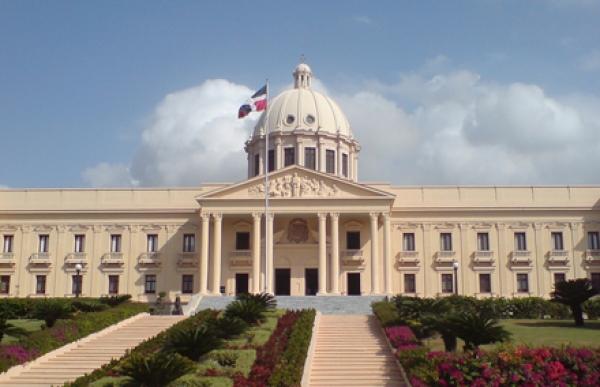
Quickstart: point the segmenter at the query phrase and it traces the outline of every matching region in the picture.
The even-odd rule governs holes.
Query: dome
[[[281,93],[269,102],[268,113],[262,115],[254,130],[254,136],[265,134],[265,121],[267,116],[269,132],[281,132],[306,131],[321,134],[340,135],[349,138],[353,137],[347,118],[338,105],[330,97],[311,89],[312,72],[308,64],[302,63],[294,69],[294,89]]]

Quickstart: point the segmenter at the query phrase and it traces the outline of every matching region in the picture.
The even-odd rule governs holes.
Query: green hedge
[[[35,307],[38,302],[45,302],[49,298],[2,298],[0,301],[0,319],[14,319],[27,318],[30,313]],[[74,299],[70,298],[52,298],[64,303],[71,303],[75,301],[80,302],[91,302],[100,303],[115,307],[121,304],[131,298],[131,295],[119,295],[117,296],[103,297],[99,298],[83,297]]]
[[[372,308],[374,313],[377,317],[381,326],[385,328],[386,327],[394,326],[398,324],[399,315],[396,307],[393,302],[385,301],[378,301],[372,303]]]
[[[281,358],[280,367],[276,367],[273,371],[269,379],[269,386],[280,387],[285,387],[300,386],[300,384],[309,347],[312,335],[312,331],[316,313],[314,309],[303,311],[295,323],[286,348],[282,354]]]

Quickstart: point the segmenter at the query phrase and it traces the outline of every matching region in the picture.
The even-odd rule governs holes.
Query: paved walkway
[[[309,382],[309,387],[337,386],[368,387],[384,386],[389,387],[406,387],[405,382],[391,350],[375,316],[357,315],[321,315],[316,337],[316,341]]]
[[[119,358],[125,354],[126,350],[133,348],[143,341],[152,337],[181,320],[186,316],[151,316],[147,314],[141,314],[74,343],[58,349],[25,366],[14,367],[0,378],[0,386],[14,386],[43,387],[60,386],[98,368],[102,365],[108,363],[113,358]]]

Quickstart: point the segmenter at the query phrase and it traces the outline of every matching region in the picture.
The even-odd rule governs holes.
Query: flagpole
[[[268,102],[269,104],[269,81],[267,78],[266,83],[266,96],[265,119],[265,276],[264,293],[267,293],[270,287],[269,284],[270,279],[269,266],[269,246],[270,241],[269,228],[269,192],[270,190],[269,183],[269,124],[268,115],[269,111]]]

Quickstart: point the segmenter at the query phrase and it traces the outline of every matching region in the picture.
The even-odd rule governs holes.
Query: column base
[[[380,292],[372,292],[368,295],[371,296],[384,296],[387,294]]]
[[[332,293],[327,293],[328,296],[340,296],[342,295],[341,292],[330,292]]]
[[[218,297],[222,296],[222,293],[218,292],[212,292],[208,295],[213,296],[220,296]]]
[[[329,293],[323,292],[319,292],[318,291],[317,296],[326,296],[330,295]]]

